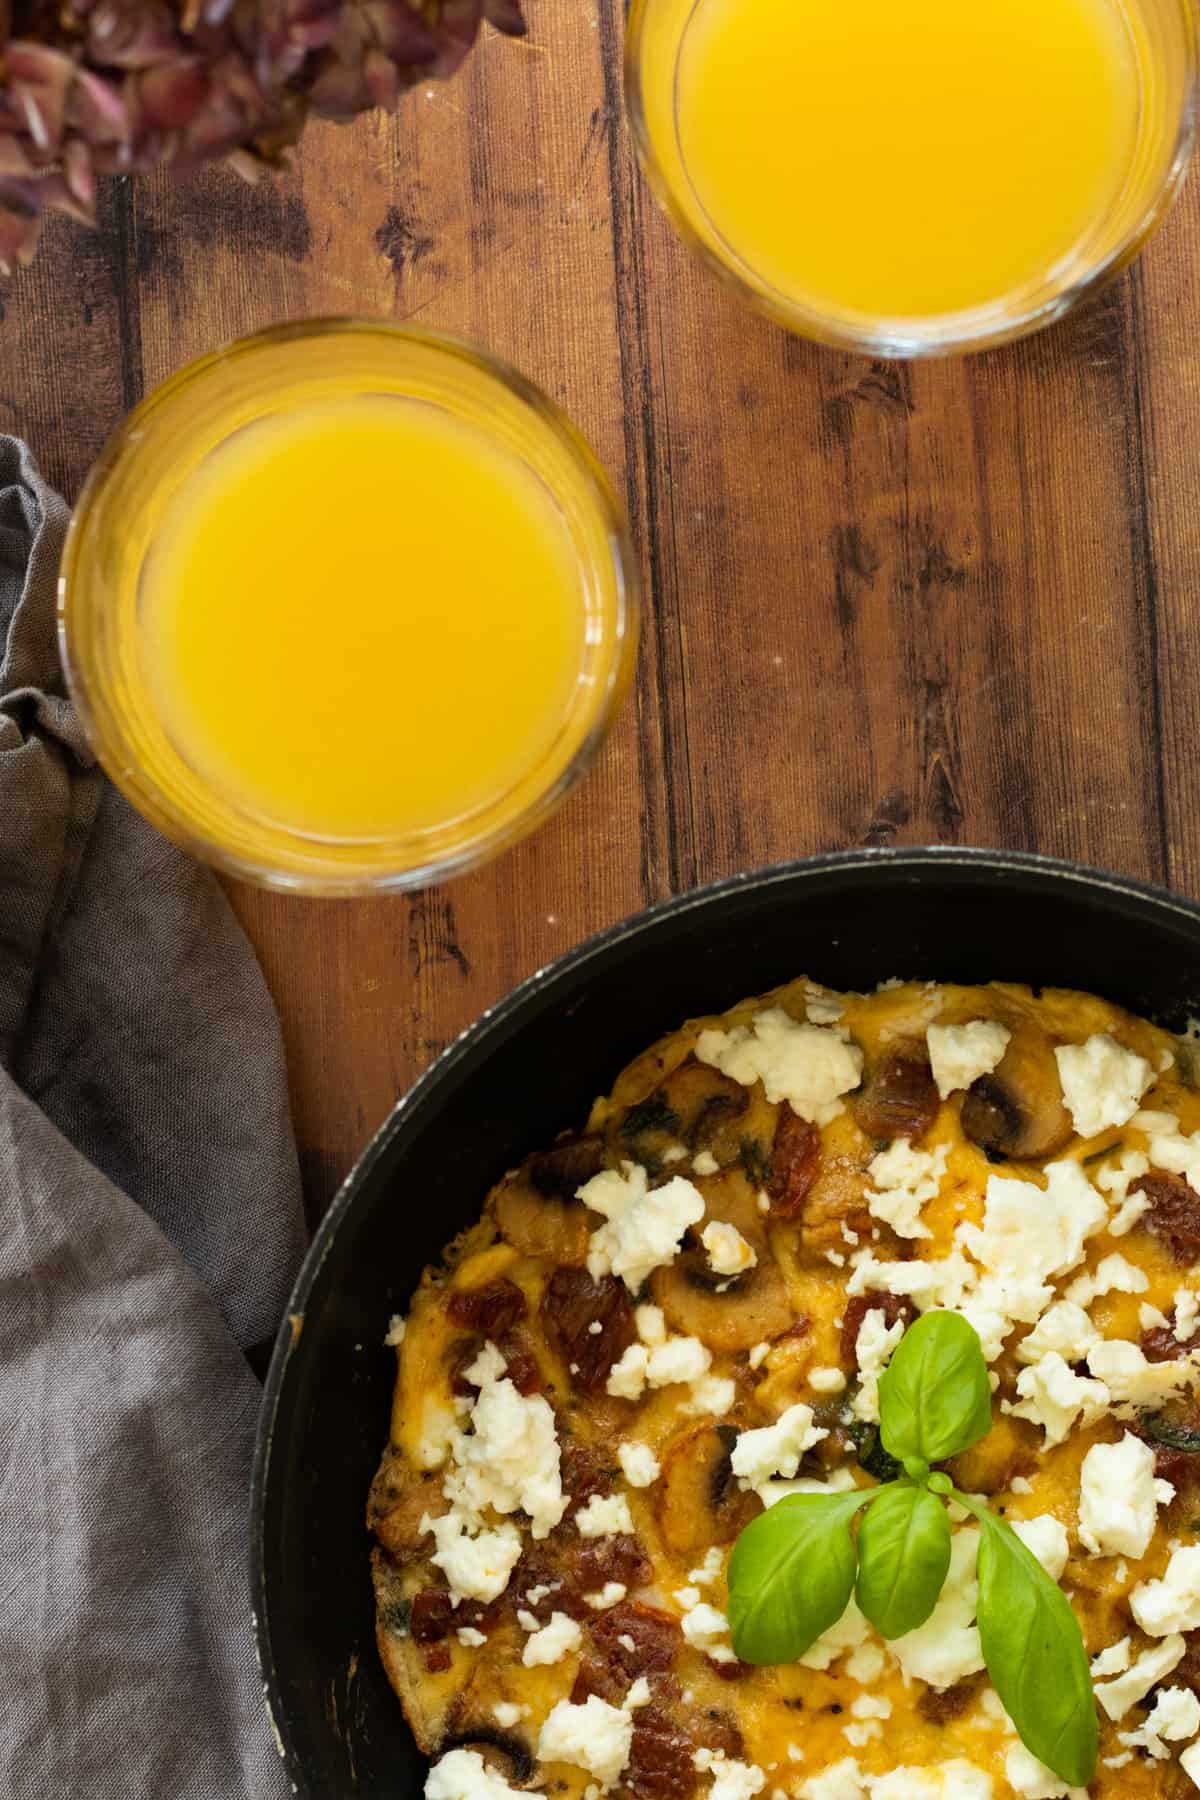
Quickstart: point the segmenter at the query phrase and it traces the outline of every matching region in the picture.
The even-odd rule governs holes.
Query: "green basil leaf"
[[[849,1527],[854,1514],[884,1490],[869,1489],[830,1495],[790,1495],[759,1516],[738,1537],[728,1567],[729,1604],[728,1613],[734,1651],[741,1661],[756,1665],[792,1663],[840,1618],[854,1592],[856,1555]]]
[[[949,1571],[951,1551],[950,1522],[944,1504],[925,1488],[905,1484],[880,1495],[865,1514],[856,1540],[859,1564],[856,1591],[859,1608],[885,1639],[895,1639],[925,1623],[935,1607]]]
[[[983,1653],[991,1679],[1025,1746],[1061,1780],[1071,1786],[1086,1787],[1094,1778],[1098,1754],[1098,1721],[1088,1659],[1080,1626],[1069,1600],[1011,1528],[978,1503],[956,1492],[954,1497],[980,1521],[978,1622]]]
[[[991,1392],[980,1340],[972,1327],[957,1313],[938,1311],[925,1314],[906,1331],[879,1383],[881,1435],[885,1449],[902,1463],[914,1457],[932,1465],[965,1450],[985,1436],[992,1427]]]

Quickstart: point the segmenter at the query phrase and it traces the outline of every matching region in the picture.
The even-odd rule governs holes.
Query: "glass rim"
[[[473,868],[512,847],[540,825],[584,775],[614,724],[633,676],[640,611],[640,580],[628,519],[607,472],[583,434],[559,404],[503,357],[453,334],[380,317],[332,315],[278,323],[232,340],[185,363],[153,388],[114,428],[85,478],[68,525],[57,580],[56,629],[67,689],[96,758],[118,791],[164,836],[220,872],[266,888],[316,896],[395,892],[431,885]],[[561,729],[517,783],[461,820],[423,830],[329,840],[273,822],[265,827],[261,855],[240,850],[197,823],[137,757],[92,656],[79,654],[86,635],[73,627],[74,610],[81,604],[79,570],[93,520],[117,467],[135,450],[146,423],[219,368],[279,345],[335,335],[378,338],[414,346],[501,387],[565,453],[581,480],[581,491],[601,527],[606,554],[592,566],[608,568],[612,582],[613,618],[601,637],[595,696],[585,730],[560,768],[562,736],[581,715],[577,695],[567,709]],[[210,784],[222,816],[233,822],[263,824],[224,790]],[[269,845],[286,846],[294,861],[272,861]],[[527,783],[535,789],[515,810],[507,803]],[[433,844],[461,823],[463,836],[449,845]],[[95,600],[84,595],[85,612]]]
[[[1187,60],[1179,124],[1165,173],[1152,198],[1111,250],[1070,283],[1012,315],[997,316],[1001,302],[929,316],[921,320],[880,318],[862,324],[838,318],[816,306],[796,300],[767,282],[729,244],[727,257],[705,239],[691,221],[655,149],[644,102],[640,45],[646,17],[659,0],[631,0],[623,44],[626,109],[638,160],[657,203],[688,250],[755,311],[801,337],[830,348],[877,358],[911,360],[983,351],[1021,339],[1062,318],[1118,276],[1137,255],[1169,211],[1184,181],[1196,142],[1200,88],[1196,20],[1191,0],[1173,0],[1183,25]],[[683,30],[702,1],[693,0]]]

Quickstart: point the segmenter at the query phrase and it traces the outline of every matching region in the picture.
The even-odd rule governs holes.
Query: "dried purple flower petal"
[[[484,19],[507,36],[524,34],[520,0],[0,0],[0,270],[10,271],[34,253],[43,209],[58,209],[88,220],[94,215],[96,176],[169,164],[183,170],[220,157],[250,177],[263,165],[275,165],[299,135],[309,111],[342,120],[371,107],[391,108],[413,82],[454,73],[475,42]]]

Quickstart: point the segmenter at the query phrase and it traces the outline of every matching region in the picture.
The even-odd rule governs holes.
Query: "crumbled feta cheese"
[[[1042,1514],[1027,1520],[1012,1522],[1016,1534],[1039,1562],[1052,1581],[1057,1582],[1061,1579],[1069,1557],[1069,1541],[1066,1529],[1058,1519],[1049,1514]]]
[[[521,1800],[521,1795],[497,1771],[486,1764],[479,1752],[460,1748],[449,1751],[434,1764],[426,1779],[424,1790],[425,1800]]]
[[[871,1800],[993,1800],[994,1789],[992,1778],[975,1765],[959,1757],[942,1764],[929,1767],[900,1767],[870,1781]]]
[[[1030,1495],[1034,1492],[1032,1483],[1025,1476],[1014,1476],[1009,1483],[1009,1490],[1012,1494],[1026,1496]]]
[[[855,1748],[862,1748],[875,1739],[881,1738],[883,1734],[883,1726],[878,1720],[860,1721],[853,1720],[842,1727],[843,1734],[849,1744]]]
[[[1112,1254],[1102,1260],[1094,1272],[1087,1272],[1077,1278],[1067,1291],[1067,1300],[1082,1307],[1090,1306],[1094,1300],[1115,1291],[1131,1294],[1144,1293],[1149,1285],[1148,1275],[1119,1254]]]
[[[1095,1684],[1096,1698],[1110,1719],[1117,1723],[1157,1685],[1176,1668],[1186,1652],[1186,1639],[1180,1634],[1163,1639],[1143,1652],[1128,1670],[1111,1680]]]
[[[471,1522],[459,1509],[454,1508],[434,1520],[426,1513],[420,1521],[420,1531],[434,1535],[436,1548],[430,1560],[445,1573],[455,1607],[464,1599],[474,1599],[487,1603],[497,1598],[504,1590],[522,1551],[521,1537],[515,1526],[505,1523],[493,1530],[470,1531]]]
[[[807,1379],[809,1387],[815,1392],[821,1394],[837,1394],[843,1392],[847,1385],[846,1377],[841,1369],[833,1367],[817,1367],[810,1371]]]
[[[691,1337],[673,1337],[649,1352],[646,1374],[648,1386],[657,1387],[697,1381],[707,1372],[711,1363],[711,1354],[698,1338]]]
[[[844,1003],[839,996],[825,989],[810,987],[807,993],[805,1005],[806,1016],[811,1023],[821,1025],[835,1024],[844,1014]]]
[[[1104,1649],[1091,1662],[1090,1671],[1094,1681],[1124,1673],[1129,1669],[1132,1659],[1131,1639],[1126,1637],[1115,1644]]]
[[[800,1788],[801,1800],[870,1800],[860,1766],[855,1758],[847,1758],[805,1781]]]
[[[977,1568],[979,1528],[967,1527],[957,1531],[952,1539],[950,1568],[938,1602],[925,1624],[892,1642],[890,1646],[907,1680],[918,1678],[939,1689],[948,1688],[985,1667],[975,1617],[978,1597]]]
[[[800,1117],[822,1126],[845,1110],[840,1097],[860,1084],[864,1053],[835,1029],[794,1021],[781,1007],[760,1011],[749,1027],[740,1026],[727,1033],[713,1028],[700,1033],[695,1053],[699,1061],[714,1066],[746,1087],[761,1081],[769,1101],[774,1105],[786,1100]]]
[[[885,1697],[880,1697],[864,1694],[857,1697],[851,1704],[850,1711],[855,1718],[887,1720],[893,1713],[893,1703]]]
[[[643,1344],[651,1348],[664,1344],[668,1337],[665,1315],[660,1307],[644,1302],[635,1309],[635,1324],[639,1338]]]
[[[456,1430],[450,1445],[452,1465],[444,1480],[444,1491],[453,1508],[478,1522],[488,1507],[503,1515],[521,1510],[530,1516],[532,1536],[543,1539],[562,1518],[566,1505],[560,1477],[560,1455],[553,1410],[542,1395],[523,1396],[503,1373],[505,1362],[495,1346],[488,1344],[465,1372],[467,1380],[480,1389],[469,1416],[471,1432]]]
[[[719,1416],[729,1412],[734,1406],[736,1399],[736,1384],[733,1379],[706,1375],[691,1384],[690,1396],[680,1409],[684,1414],[693,1415],[709,1414]]]
[[[704,1177],[716,1175],[720,1169],[720,1164],[711,1151],[705,1149],[697,1153],[693,1159],[692,1165],[694,1173]]]
[[[1150,1198],[1144,1193],[1130,1193],[1131,1184],[1150,1171],[1150,1159],[1143,1151],[1132,1149],[1123,1152],[1115,1163],[1106,1163],[1096,1171],[1094,1178],[1098,1187],[1118,1203],[1118,1210],[1110,1221],[1109,1234],[1115,1237],[1126,1235],[1150,1207]]]
[[[1200,1703],[1190,1689],[1172,1687],[1159,1691],[1154,1707],[1140,1728],[1120,1735],[1120,1742],[1131,1749],[1144,1748],[1155,1760],[1165,1760],[1170,1754],[1168,1743],[1183,1741],[1194,1736],[1200,1729]]]
[[[865,1422],[878,1423],[880,1415],[878,1393],[879,1381],[904,1334],[905,1324],[902,1318],[889,1327],[886,1312],[873,1307],[863,1318],[856,1340],[856,1355],[859,1373],[859,1386],[852,1403],[853,1416]]]
[[[673,1262],[686,1230],[704,1216],[704,1201],[695,1186],[684,1177],[675,1177],[658,1188],[649,1191],[646,1171],[641,1165],[626,1162],[621,1171],[602,1170],[579,1190],[579,1197],[592,1210],[601,1214],[607,1222],[591,1234],[587,1267],[594,1279],[608,1273],[622,1277],[631,1292],[636,1292],[655,1269]]]
[[[720,1546],[714,1545],[709,1548],[702,1563],[696,1568],[689,1572],[689,1581],[703,1585],[712,1585],[719,1581],[724,1573],[725,1553]]]
[[[1179,1759],[1181,1767],[1196,1787],[1200,1789],[1200,1742],[1190,1746],[1182,1752]]]
[[[1075,1161],[1050,1163],[1045,1169],[1046,1187],[1042,1193],[1025,1181],[992,1174],[987,1181],[984,1225],[963,1223],[955,1236],[991,1274],[1040,1283],[1069,1272],[1083,1258],[1085,1241],[1106,1224],[1108,1209]]]
[[[1049,1351],[1035,1365],[1022,1369],[1016,1384],[1020,1402],[1009,1407],[1013,1416],[1025,1419],[1044,1428],[1046,1449],[1063,1443],[1080,1418],[1085,1428],[1097,1422],[1107,1409],[1110,1401],[1109,1391],[1103,1382],[1077,1376],[1057,1352]]]
[[[527,1638],[522,1655],[522,1663],[527,1667],[556,1664],[567,1654],[579,1648],[582,1642],[582,1632],[575,1620],[564,1612],[552,1612],[549,1622]]]
[[[510,1702],[502,1702],[495,1703],[492,1710],[498,1724],[504,1729],[510,1729],[517,1725],[520,1720],[524,1715],[524,1708],[520,1705]]]
[[[626,1441],[618,1444],[617,1451],[618,1460],[626,1480],[635,1488],[649,1487],[658,1477],[661,1471],[658,1459],[648,1445],[634,1441]]]
[[[1135,1588],[1130,1595],[1130,1605],[1135,1621],[1148,1636],[1159,1637],[1200,1629],[1200,1545],[1176,1548],[1161,1579],[1148,1581]]]
[[[681,1145],[672,1145],[662,1152],[661,1160],[666,1166],[674,1165],[686,1159],[688,1153],[685,1147]]]
[[[882,1674],[886,1663],[886,1656],[881,1646],[874,1642],[863,1642],[846,1658],[845,1671],[854,1680],[864,1685],[869,1685],[877,1681]]]
[[[1176,1341],[1182,1345],[1190,1342],[1200,1328],[1200,1296],[1188,1289],[1178,1289],[1174,1296],[1175,1319],[1174,1334]]]
[[[595,1493],[576,1513],[574,1522],[581,1536],[588,1539],[621,1533],[633,1534],[635,1528],[627,1499],[622,1495],[607,1496]]]
[[[726,1615],[702,1600],[684,1612],[681,1623],[683,1634],[687,1642],[717,1661],[735,1661],[732,1650],[725,1641],[728,1637],[729,1627]]]
[[[1155,1452],[1128,1431],[1117,1444],[1096,1444],[1088,1452],[1082,1465],[1078,1532],[1085,1547],[1095,1555],[1143,1557],[1155,1532],[1157,1508],[1166,1485],[1155,1481]]]
[[[949,1149],[944,1144],[931,1152],[914,1149],[908,1139],[898,1138],[887,1149],[873,1156],[868,1172],[875,1191],[866,1193],[868,1209],[872,1215],[890,1226],[898,1235],[910,1239],[931,1237],[931,1231],[920,1220],[921,1207],[938,1194],[946,1167]]]
[[[815,1427],[813,1409],[802,1403],[797,1403],[785,1411],[774,1425],[741,1433],[732,1451],[731,1465],[743,1488],[756,1487],[775,1475],[795,1477],[802,1455],[829,1435],[827,1431]]]
[[[585,1594],[585,1602],[596,1611],[609,1609],[624,1599],[627,1593],[627,1586],[618,1582],[610,1581],[597,1591]]]
[[[758,1259],[756,1252],[734,1225],[714,1219],[705,1227],[700,1237],[711,1268],[718,1275],[733,1277],[743,1273],[756,1266]]]
[[[485,1634],[473,1627],[458,1627],[455,1634],[462,1647],[473,1648],[481,1647],[487,1643],[487,1638]]]
[[[1010,1785],[1021,1800],[1087,1800],[1088,1790],[1084,1787],[1070,1786],[1059,1779],[1021,1744],[1017,1743],[1009,1746],[1005,1760],[1005,1774]]]
[[[616,1784],[628,1761],[632,1740],[633,1724],[629,1714],[591,1695],[581,1706],[560,1700],[548,1715],[542,1727],[537,1748],[538,1759],[543,1762],[564,1762],[585,1769],[605,1791]]]
[[[525,1593],[524,1598],[529,1606],[537,1605],[553,1591],[562,1585],[558,1579],[548,1582],[529,1587]]]
[[[686,1611],[700,1605],[702,1596],[699,1588],[694,1586],[686,1586],[675,1591],[673,1597],[682,1610]]]
[[[1107,1385],[1114,1403],[1146,1407],[1157,1406],[1184,1388],[1194,1386],[1200,1373],[1190,1360],[1150,1363],[1140,1347],[1131,1341],[1116,1339],[1101,1342],[1088,1353],[1088,1365],[1092,1374]]]
[[[629,1345],[611,1369],[606,1382],[606,1391],[610,1396],[635,1401],[642,1397],[646,1384],[646,1375],[649,1353],[644,1344],[637,1343]]]
[[[403,1343],[407,1327],[406,1319],[401,1314],[393,1314],[390,1319],[388,1331],[383,1341],[386,1347],[397,1347]]]
[[[766,1359],[771,1349],[770,1343],[766,1341],[760,1341],[748,1351],[748,1365],[753,1370],[757,1370]]]
[[[998,1021],[975,1020],[961,1025],[929,1025],[926,1038],[932,1073],[943,1101],[957,1090],[969,1088],[980,1076],[992,1072],[1002,1059],[1012,1034]]]
[[[1122,1047],[1108,1032],[1091,1035],[1084,1044],[1060,1046],[1055,1051],[1065,1103],[1080,1136],[1090,1139],[1107,1128],[1122,1126],[1134,1117],[1143,1094],[1154,1082],[1154,1072],[1148,1060]]]
[[[755,1765],[727,1758],[715,1764],[713,1770],[713,1780],[708,1793],[708,1800],[751,1800],[765,1785],[766,1777],[762,1770]]]
[[[1070,1301],[1065,1300],[1052,1305],[1017,1348],[1017,1360],[1025,1364],[1034,1364],[1050,1352],[1056,1353],[1069,1365],[1083,1361],[1092,1347],[1100,1341],[1102,1336],[1082,1307]]]
[[[622,1705],[627,1712],[649,1703],[651,1696],[651,1691],[648,1679],[644,1677],[638,1677],[628,1691]]]
[[[1147,1113],[1134,1120],[1135,1125],[1143,1121],[1157,1121],[1157,1127],[1143,1126],[1150,1131],[1149,1158],[1153,1167],[1183,1176],[1194,1189],[1200,1192],[1200,1132],[1187,1135],[1180,1133],[1178,1122],[1172,1115]]]

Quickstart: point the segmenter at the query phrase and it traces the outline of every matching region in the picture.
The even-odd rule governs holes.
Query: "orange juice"
[[[463,817],[505,793],[546,753],[566,714],[583,666],[586,608],[582,577],[562,515],[536,475],[473,428],[422,402],[367,396],[317,404],[248,427],[206,460],[173,500],[143,573],[141,603],[152,677],[168,731],[187,760],[217,787],[236,794],[246,809],[294,830],[334,838],[404,834]]]
[[[1134,205],[1126,230],[1144,218],[1147,190],[1157,196],[1177,154],[1191,76],[1193,25],[1181,0],[636,0],[630,58],[644,147],[677,212],[703,244],[760,294],[815,318],[848,323],[925,321],[1002,307],[1018,295],[1033,304],[1116,249],[1112,226],[1128,202]]]
[[[194,363],[156,389],[116,433],[85,487],[64,551],[60,612],[67,673],[94,746],[110,776],[155,824],[199,854],[248,878],[325,893],[420,885],[489,856],[535,826],[583,772],[610,726],[631,677],[637,607],[628,532],[604,475],[570,422],[517,374],[457,341],[380,322],[337,320],[278,327]]]

